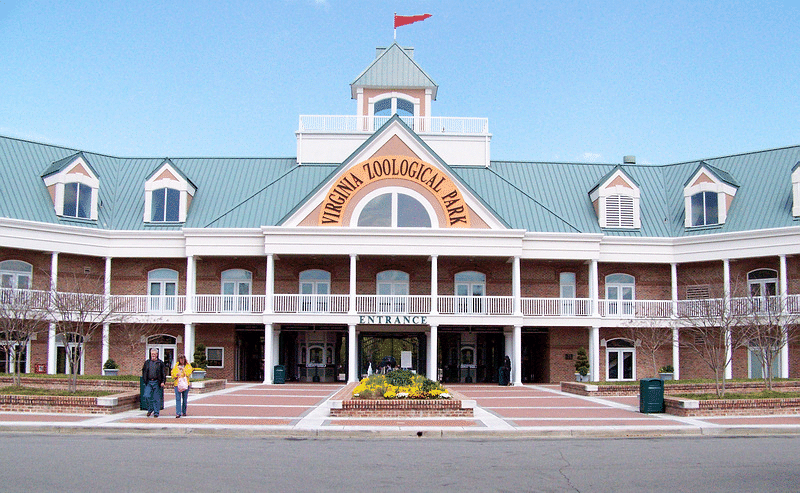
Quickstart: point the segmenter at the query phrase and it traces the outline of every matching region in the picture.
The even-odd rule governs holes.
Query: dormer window
[[[165,160],[150,176],[145,183],[145,200],[144,221],[148,223],[182,223],[186,221],[187,214],[192,198],[196,191],[196,187],[180,171],[170,160]]]
[[[598,217],[600,227],[611,229],[636,229],[641,227],[639,210],[640,192],[638,184],[618,165],[614,170],[603,178],[590,192],[590,197]]]
[[[98,215],[99,191],[99,178],[82,152],[56,162],[43,174],[42,178],[51,196],[56,214],[62,217],[89,220],[97,220]]]
[[[739,186],[729,174],[702,162],[686,183],[684,188],[685,208],[685,227],[698,227],[720,225],[726,222],[728,211]]]

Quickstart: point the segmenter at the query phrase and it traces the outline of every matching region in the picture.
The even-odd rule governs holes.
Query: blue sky
[[[415,59],[440,87],[433,114],[440,116],[488,117],[492,135],[492,160],[620,163],[624,155],[635,154],[639,163],[665,164],[800,144],[800,9],[795,2],[678,1],[638,2],[537,1],[529,2],[276,0],[267,2],[211,1],[138,2],[109,0],[64,2],[0,0],[0,134],[122,157],[295,156],[299,114],[354,115],[349,85],[374,58],[375,47],[392,43],[392,15],[431,13],[433,18],[397,29],[397,42],[415,48]]]

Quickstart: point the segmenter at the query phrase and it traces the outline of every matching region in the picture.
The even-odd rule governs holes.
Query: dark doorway
[[[498,369],[503,366],[505,353],[505,339],[503,333],[499,333],[477,334],[477,375],[476,382],[493,383],[498,383]]]
[[[362,333],[359,338],[360,356],[360,369],[362,374],[368,374],[370,364],[374,373],[386,371],[389,367],[400,368],[403,362],[402,357],[404,352],[411,352],[411,364],[410,368],[420,374],[426,374],[425,353],[425,336],[421,334],[387,334],[383,333],[369,334]]]
[[[550,383],[550,378],[549,357],[550,353],[549,348],[549,334],[547,329],[537,329],[529,332],[523,332],[522,337],[522,366],[521,381],[524,383]]]
[[[264,381],[264,331],[248,330],[236,330],[236,344],[238,356],[237,361],[237,373],[236,377],[238,381]]]

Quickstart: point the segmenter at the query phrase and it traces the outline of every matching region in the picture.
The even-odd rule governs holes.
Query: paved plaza
[[[112,415],[81,415],[57,413],[0,413],[0,429],[7,431],[108,432],[199,433],[251,436],[339,436],[360,435],[552,437],[710,435],[800,434],[800,415],[787,415],[686,418],[663,414],[643,414],[639,412],[638,396],[622,397],[584,397],[561,392],[558,385],[528,385],[513,387],[502,387],[495,385],[449,385],[449,389],[468,401],[474,401],[474,417],[428,417],[374,418],[330,417],[330,405],[348,395],[353,385],[331,384],[303,384],[267,385],[256,383],[231,383],[226,389],[205,394],[189,394],[188,416],[175,419],[174,402],[167,391],[165,407],[159,418],[146,417],[144,411],[135,410]]]

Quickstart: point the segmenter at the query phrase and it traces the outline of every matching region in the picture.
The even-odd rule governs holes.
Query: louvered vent
[[[691,300],[704,299],[710,299],[710,287],[707,285],[695,285],[693,286],[687,286],[686,291],[686,298]]]
[[[635,228],[634,207],[634,201],[633,197],[622,195],[611,195],[606,198],[606,227],[611,228]]]

